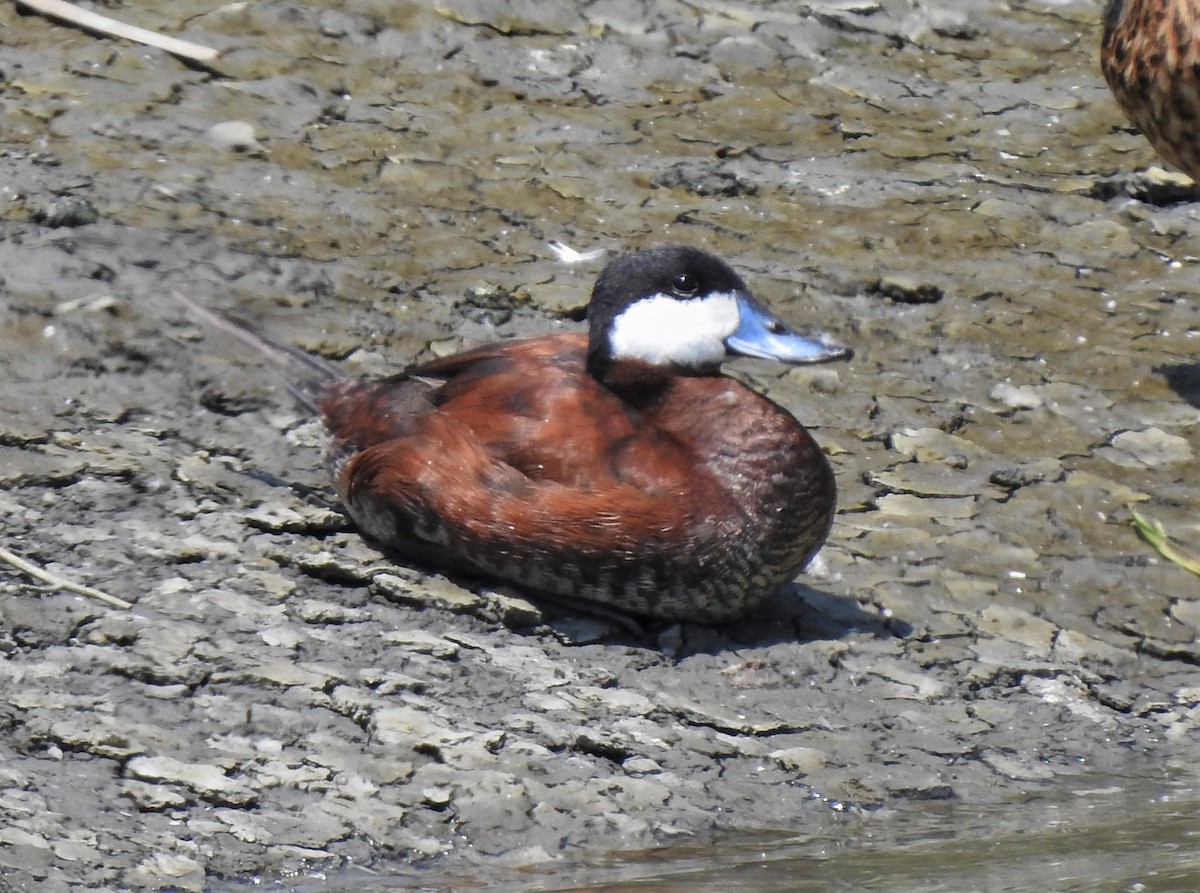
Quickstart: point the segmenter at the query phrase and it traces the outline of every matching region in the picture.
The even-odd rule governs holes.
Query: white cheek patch
[[[739,313],[737,297],[733,292],[717,292],[703,298],[681,299],[659,293],[633,303],[615,318],[609,335],[614,359],[637,359],[658,365],[674,364],[689,367],[699,367],[717,364],[728,355],[724,341],[739,328]]]

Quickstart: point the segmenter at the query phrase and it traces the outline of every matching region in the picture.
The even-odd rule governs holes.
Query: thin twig
[[[178,57],[202,64],[213,62],[219,55],[221,51],[210,47],[164,35],[125,23],[76,6],[63,0],[17,0],[18,4],[46,16],[75,25],[86,30],[129,40],[158,48]]]
[[[115,607],[127,609],[132,607],[131,603],[88,586],[70,581],[35,565],[0,546],[0,559],[32,577],[57,588],[97,599]]]

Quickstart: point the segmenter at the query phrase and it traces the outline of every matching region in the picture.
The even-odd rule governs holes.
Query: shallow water
[[[1079,789],[1067,795],[1038,795],[1001,807],[980,808],[948,802],[904,809],[900,814],[833,814],[820,833],[743,835],[706,846],[678,847],[564,865],[537,866],[514,873],[483,869],[478,875],[440,876],[434,873],[405,872],[392,878],[350,871],[324,879],[314,876],[264,887],[298,893],[389,893],[483,888],[501,893],[650,893],[728,893],[840,893],[846,891],[909,893],[1194,893],[1200,886],[1200,792],[1165,781],[1126,780],[1103,789]]]
[[[1149,890],[1177,893],[1197,890],[1200,878],[1195,801],[1159,803],[1138,807],[1124,801],[1093,805],[1105,813],[1085,819],[1050,819],[1057,809],[1047,805],[1046,826],[996,835],[995,828],[1011,817],[970,810],[925,811],[908,821],[901,840],[847,841],[847,837],[722,848],[665,863],[648,876],[616,883],[600,880],[582,885],[546,888],[556,890],[745,891],[749,893],[833,893],[837,891],[886,891],[890,893],[1091,893]],[[1123,813],[1128,821],[1115,824],[1111,810]]]

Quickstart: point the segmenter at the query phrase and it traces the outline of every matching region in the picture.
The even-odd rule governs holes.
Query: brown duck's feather
[[[376,383],[339,383],[319,405],[334,439],[335,470],[340,494],[359,526],[379,542],[441,566],[506,580],[533,591],[587,600],[624,611],[670,619],[718,620],[750,612],[801,569],[827,536],[835,500],[833,476],[823,455],[802,426],[784,410],[738,382],[723,376],[666,376],[649,388],[642,382],[634,403],[585,374],[587,338],[579,335],[558,335],[488,346],[419,366],[402,377]]]
[[[1109,0],[1105,10],[1100,62],[1106,80],[1123,112],[1165,160],[1200,182],[1200,0]]]

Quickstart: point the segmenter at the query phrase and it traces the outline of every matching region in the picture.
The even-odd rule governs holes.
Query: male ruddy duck
[[[752,297],[739,275],[717,257],[688,247],[665,247],[624,254],[607,265],[595,285],[588,311],[589,331],[499,342],[422,364],[377,382],[351,380],[312,357],[303,360],[319,379],[303,389],[332,436],[330,456],[339,495],[361,531],[384,547],[434,567],[510,583],[534,593],[664,620],[719,621],[753,612],[802,569],[828,536],[835,508],[835,479],[820,447],[790,413],[718,369],[727,356],[743,355],[802,365],[847,357],[849,350],[797,334]]]
[[[1108,0],[1105,10],[1100,63],[1107,82],[1123,112],[1165,160],[1200,182],[1200,0]]]

